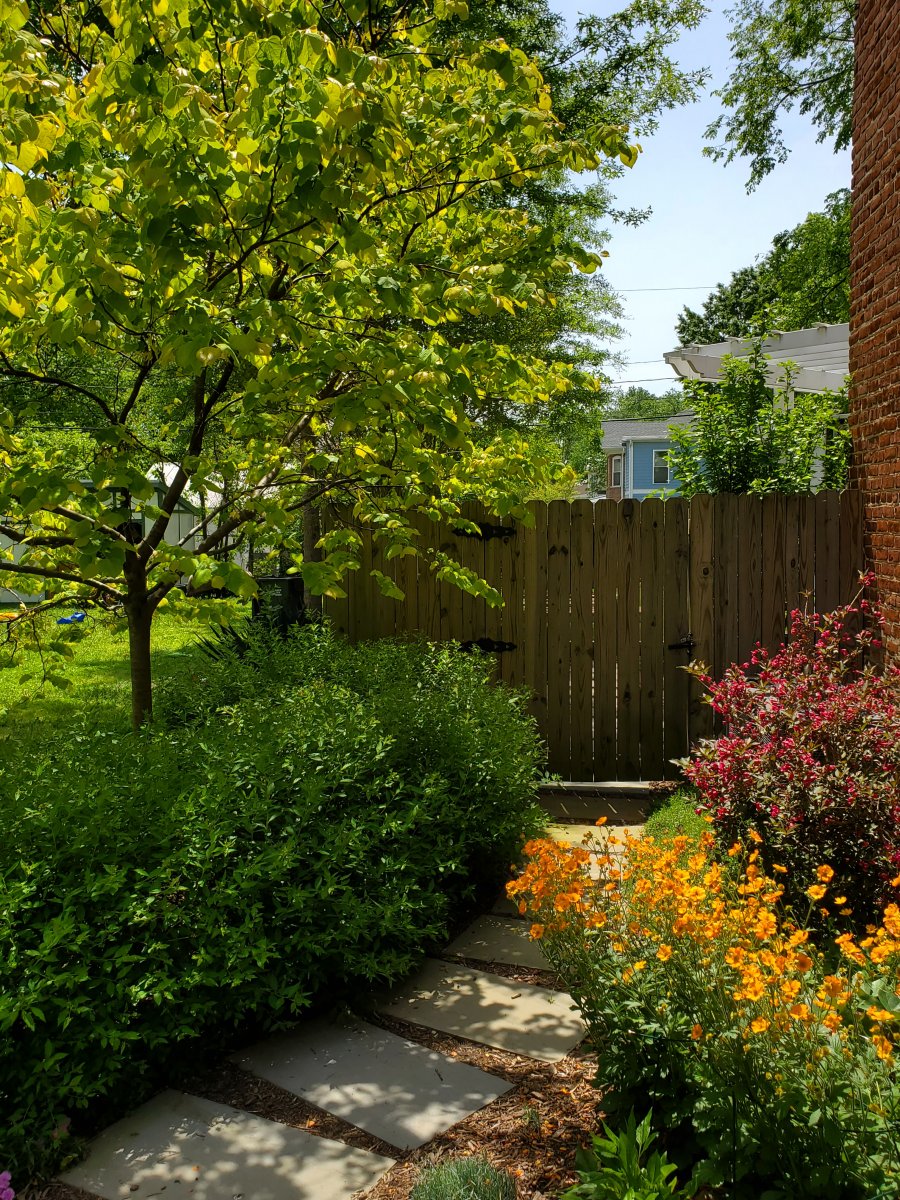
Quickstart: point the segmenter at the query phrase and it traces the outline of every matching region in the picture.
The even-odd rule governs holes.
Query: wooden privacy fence
[[[472,537],[422,519],[417,525],[422,544],[440,550],[479,573],[504,596],[501,610],[435,579],[426,562],[408,557],[387,562],[367,537],[361,570],[349,578],[347,599],[326,601],[326,612],[353,641],[418,632],[431,639],[478,644],[496,657],[498,677],[531,693],[533,712],[548,746],[551,770],[572,781],[651,780],[678,776],[671,760],[685,756],[692,742],[712,732],[712,714],[697,683],[683,669],[692,659],[706,663],[717,678],[731,662],[746,660],[757,641],[772,650],[782,642],[789,610],[808,603],[825,612],[855,596],[864,565],[861,498],[858,492],[829,492],[811,496],[705,496],[664,500],[532,503],[533,525],[492,517],[471,506],[464,515],[484,525],[484,538]],[[383,597],[369,572],[374,567],[391,576],[407,596],[403,602]]]

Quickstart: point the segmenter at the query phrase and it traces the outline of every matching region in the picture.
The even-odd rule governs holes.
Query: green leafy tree
[[[846,396],[842,393],[792,393],[790,367],[786,366],[782,386],[773,389],[769,379],[769,363],[758,342],[747,359],[724,358],[722,376],[716,385],[687,381],[684,388],[696,417],[689,427],[671,427],[670,464],[685,496],[705,493],[802,494],[822,488],[841,488],[846,482],[850,438],[845,422]]]
[[[820,322],[841,323],[849,320],[850,286],[850,231],[851,203],[849,190],[843,189],[828,196],[824,211],[812,213],[795,227],[774,237],[772,248],[756,265],[735,272],[728,283],[721,285],[709,296],[699,312],[685,306],[676,323],[676,333],[681,345],[715,343],[732,336],[749,337],[768,327],[789,330],[806,328]]]
[[[151,713],[150,632],[153,616],[164,603],[216,618],[216,601],[183,597],[177,582],[249,596],[254,583],[236,563],[213,557],[240,530],[288,531],[301,510],[325,497],[341,501],[383,541],[388,557],[416,551],[409,513],[453,517],[460,497],[475,492],[496,512],[513,511],[543,471],[513,431],[479,444],[465,406],[493,394],[513,406],[566,392],[573,369],[525,357],[483,338],[455,345],[445,331],[467,314],[508,313],[553,302],[547,281],[574,267],[592,272],[598,257],[503,196],[548,172],[595,169],[604,154],[632,163],[637,154],[619,127],[598,126],[582,139],[569,138],[552,112],[549,90],[527,55],[504,42],[431,41],[436,18],[464,12],[446,0],[437,9],[351,0],[324,16],[309,0],[126,1],[0,2],[0,342],[0,378],[43,389],[41,417],[74,397],[89,408],[98,452],[86,479],[59,452],[18,435],[9,413],[0,433],[0,530],[9,542],[0,579],[39,582],[67,596],[122,605],[129,624],[133,720],[138,725]],[[359,566],[359,530],[347,526],[323,537],[320,561],[299,566],[311,591],[338,593],[343,572]],[[171,514],[188,489],[206,498],[210,518],[196,547],[171,535]],[[474,591],[485,586],[437,554],[433,568]],[[149,476],[165,468],[168,483],[158,502]],[[147,524],[137,541],[129,533],[135,515]],[[397,593],[390,578],[377,575],[383,591]]]
[[[729,80],[716,94],[728,110],[708,127],[706,137],[717,140],[705,152],[713,158],[730,163],[745,156],[750,162],[749,190],[755,186],[790,154],[781,125],[784,114],[795,109],[810,119],[821,142],[831,141],[836,151],[848,147],[851,138],[854,67],[854,29],[857,0],[749,0],[728,12],[733,23],[729,37],[734,65]]]
[[[618,419],[628,419],[637,418],[658,419],[672,416],[685,410],[687,406],[683,389],[677,386],[660,395],[655,394],[640,385],[631,385],[607,396],[604,411],[606,417]]]

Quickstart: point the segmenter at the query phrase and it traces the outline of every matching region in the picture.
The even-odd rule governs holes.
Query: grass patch
[[[130,673],[127,626],[122,619],[103,615],[90,616],[84,625],[69,628],[74,657],[62,668],[70,687],[63,689],[50,685],[40,686],[41,664],[36,650],[22,650],[11,665],[0,657],[0,761],[51,735],[56,738],[65,728],[89,718],[91,724],[117,730],[127,728],[130,720]],[[183,650],[193,644],[202,629],[195,624],[165,613],[154,619],[152,638],[154,680],[161,681],[173,671]],[[56,635],[56,612],[40,617],[48,632]]]
[[[709,823],[695,811],[697,802],[694,793],[688,789],[681,789],[666,798],[649,815],[645,824],[645,834],[652,836],[658,840],[666,839],[681,835],[696,839],[709,829]]]

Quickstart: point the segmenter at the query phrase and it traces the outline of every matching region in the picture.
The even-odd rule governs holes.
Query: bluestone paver
[[[392,1165],[392,1160],[184,1093],[166,1091],[102,1133],[91,1146],[86,1160],[61,1176],[62,1180],[109,1200],[154,1200],[188,1196],[198,1200],[346,1200],[359,1190],[372,1186]]]
[[[555,1062],[564,1057],[584,1036],[584,1026],[572,1007],[571,997],[565,993],[518,983],[484,971],[456,967],[436,960],[427,960],[422,969],[380,1006],[381,1011],[407,1021],[546,1062]]]
[[[365,1022],[349,1019],[337,1022],[317,1021],[304,1026],[299,1032],[266,1039],[231,1059],[240,1066],[404,1150],[417,1147],[508,1091],[512,1085],[475,1067],[454,1060]]]
[[[493,916],[480,916],[460,936],[447,947],[448,953],[486,962],[493,962],[539,969],[549,969],[549,965],[538,941],[531,939],[529,935],[530,925],[520,920]]]

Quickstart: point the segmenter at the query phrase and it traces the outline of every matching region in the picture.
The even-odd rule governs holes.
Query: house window
[[[653,482],[655,485],[662,484],[668,484],[670,481],[670,471],[667,450],[654,450],[653,455]]]
[[[621,488],[622,484],[622,455],[614,455],[612,459],[611,486],[615,488]]]

